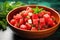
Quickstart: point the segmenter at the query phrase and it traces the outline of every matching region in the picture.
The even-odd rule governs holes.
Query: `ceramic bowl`
[[[23,10],[27,9],[25,8],[29,6],[30,7],[35,8],[37,6],[35,5],[29,5],[27,6],[21,6],[16,8],[12,10],[8,13],[6,18],[10,28],[11,28],[14,33],[21,37],[28,38],[45,38],[51,35],[57,30],[60,20],[59,17],[60,19],[59,13],[56,11],[54,9],[42,6],[38,6],[39,8],[43,8],[48,11],[52,13],[51,15],[53,15],[56,19],[57,24],[54,26],[50,28],[44,30],[36,31],[31,31],[25,30],[27,31],[21,30],[19,29],[10,24],[10,21],[13,17],[15,15]]]

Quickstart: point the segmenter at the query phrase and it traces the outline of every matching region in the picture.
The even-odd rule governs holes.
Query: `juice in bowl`
[[[60,19],[59,15],[60,14],[56,11],[54,9],[42,6],[30,5],[26,6],[23,6],[16,8],[9,12],[6,18],[8,23],[10,26],[9,27],[19,36],[27,38],[45,38],[51,35],[57,30],[60,20],[59,17]]]

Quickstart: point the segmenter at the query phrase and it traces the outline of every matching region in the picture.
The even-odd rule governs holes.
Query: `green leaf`
[[[0,21],[0,24],[2,27],[4,31],[7,27],[3,21]]]
[[[39,9],[38,7],[35,8],[31,8],[33,9],[35,14],[36,14],[42,11],[44,9],[42,8]]]
[[[22,5],[26,5],[25,4],[19,1],[15,2],[15,1],[10,2],[6,1],[2,4],[1,3],[0,10],[0,29],[4,30],[5,28],[6,30],[7,26],[6,16],[8,13],[10,11],[14,8]]]
[[[41,8],[40,7],[39,12],[43,11],[43,8]]]

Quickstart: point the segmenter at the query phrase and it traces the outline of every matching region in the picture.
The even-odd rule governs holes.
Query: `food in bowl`
[[[32,39],[35,39],[35,38],[45,38],[53,34],[53,33],[55,33],[55,31],[58,29],[58,26],[60,21],[60,16],[59,13],[53,9],[52,8],[44,7],[44,6],[38,6],[38,7],[36,7],[37,5],[27,5],[27,6],[21,6],[21,7],[18,7],[10,11],[7,15],[6,19],[7,19],[7,22],[8,22],[9,26],[14,33],[15,34],[21,37],[24,37],[24,38],[30,38],[31,39],[32,38]],[[35,28],[35,26],[32,26],[31,29],[29,28],[30,30],[21,29],[20,27],[22,27],[22,26],[15,26],[9,22],[11,22],[12,19],[14,19],[14,17],[13,16],[16,16],[17,14],[23,14],[22,11],[26,11],[26,9],[28,7],[32,8],[33,10],[37,10],[37,9],[41,10],[40,9],[44,11],[44,10],[51,13],[50,15],[50,18],[52,18],[51,16],[55,17],[53,19],[56,20],[54,21],[55,25],[54,26],[48,26],[48,28],[45,28],[45,29],[41,29],[40,28],[38,30],[35,30],[37,27]],[[37,12],[32,11],[33,14],[37,13],[36,14],[39,13],[40,11]],[[23,21],[23,26],[26,25],[24,24],[25,22]],[[22,18],[24,20],[23,18],[26,16],[21,16],[24,17]],[[43,17],[39,17],[39,18],[43,18]],[[32,28],[34,31],[31,30]],[[48,13],[45,13],[45,14],[48,14]],[[29,17],[26,17],[29,18]],[[38,8],[36,9],[36,8]],[[55,21],[57,21],[55,22]],[[17,22],[16,23],[17,24]],[[32,24],[34,24],[32,23]],[[40,23],[38,25],[40,24]],[[27,11],[28,11],[28,10]],[[41,11],[42,12],[42,11]],[[17,17],[18,18],[18,17]],[[34,18],[35,19],[35,18]],[[44,18],[45,19],[45,18]],[[40,19],[39,19],[40,20]],[[27,21],[28,22],[28,21]],[[27,23],[26,23],[27,24]],[[24,27],[23,27],[24,28]]]
[[[26,9],[13,16],[13,19],[10,20],[10,23],[15,27],[20,29],[21,30],[29,30],[33,31],[44,30],[52,27],[56,25],[57,23],[55,18],[52,14],[51,16],[52,13],[43,9],[44,8],[34,7],[36,8],[27,7]]]

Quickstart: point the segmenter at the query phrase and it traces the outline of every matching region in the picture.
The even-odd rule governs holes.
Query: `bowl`
[[[17,28],[10,24],[10,20],[14,17],[12,16],[15,15],[23,10],[27,9],[25,8],[29,6],[30,7],[35,8],[37,6],[35,5],[29,5],[27,6],[21,6],[14,9],[10,11],[7,15],[6,19],[9,25],[9,26],[14,33],[21,37],[28,38],[45,38],[51,35],[57,30],[60,20],[59,17],[60,19],[59,13],[56,11],[54,9],[42,6],[38,6],[39,8],[43,8],[48,11],[52,13],[51,15],[53,15],[56,19],[57,24],[53,27],[43,30],[37,31],[33,31],[25,30],[21,30],[18,28]]]

